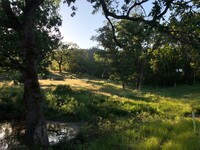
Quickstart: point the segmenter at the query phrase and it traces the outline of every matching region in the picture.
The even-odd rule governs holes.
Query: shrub
[[[24,114],[23,96],[23,90],[20,86],[14,87],[16,86],[12,86],[2,85],[4,86],[0,86],[0,113],[2,113],[6,116],[11,116],[12,118],[16,118],[22,116],[23,112]]]
[[[10,75],[9,75],[11,80],[13,80],[13,82],[15,85],[22,84],[24,81],[23,77],[21,73],[17,71],[12,71],[14,72],[10,73]]]
[[[79,119],[84,120],[90,119],[91,117],[91,115],[89,109],[82,103],[80,103],[77,107],[75,111],[76,111],[76,115],[77,114]]]
[[[68,94],[72,92],[72,87],[71,89],[70,85],[57,85],[53,90],[53,94],[60,95],[68,93],[66,94]]]

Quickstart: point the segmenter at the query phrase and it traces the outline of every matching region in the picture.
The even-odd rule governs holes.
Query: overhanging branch
[[[2,66],[6,66],[12,68],[23,71],[25,69],[21,63],[17,60],[13,58],[8,54],[4,53],[6,52],[1,51],[1,52],[4,56],[10,60],[11,64],[9,64],[4,62],[3,61]]]
[[[140,6],[144,3],[148,1],[149,0],[143,0],[140,2],[136,2],[131,6],[127,12],[127,16],[130,16],[130,13],[134,7],[139,6]]]
[[[158,19],[162,18],[167,12],[169,8],[173,2],[175,0],[169,0],[167,1],[166,2],[166,6],[162,13],[161,13],[158,15],[154,17],[152,21],[156,21]]]
[[[19,32],[21,29],[22,25],[13,12],[11,8],[10,1],[8,0],[2,0],[2,7],[8,19],[8,23],[5,23],[8,25],[9,23],[9,26],[13,28],[15,30]]]
[[[39,7],[45,0],[25,0],[25,6],[23,18],[24,20],[23,19],[24,23],[26,23],[33,22],[34,20],[34,18],[35,10],[36,12]]]
[[[115,34],[115,28],[112,22],[108,16],[105,16],[109,23],[110,23],[112,30],[113,38],[116,44],[121,48],[122,48],[122,46],[117,39],[117,38]]]
[[[118,15],[109,11],[107,7],[107,5],[105,1],[106,0],[100,0],[101,5],[105,16],[109,16],[114,18],[117,19],[124,19],[134,21],[140,21],[148,23],[149,21],[144,20],[143,17],[132,17],[128,15]],[[134,8],[133,6],[132,10]],[[138,3],[137,4],[138,6]]]
[[[109,17],[114,17],[112,18],[133,21],[137,21],[142,22],[152,27],[152,28],[155,27],[159,28],[165,32],[169,32],[168,28],[160,24],[159,23],[157,20],[161,19],[167,12],[169,9],[171,5],[174,1],[175,0],[170,0],[166,1],[164,10],[156,15],[150,20],[143,18],[145,17],[139,16],[130,16],[131,10],[137,6],[141,6],[143,9],[142,4],[143,4],[149,0],[143,0],[139,2],[136,2],[128,9],[127,14],[123,15],[119,15],[110,11],[107,4],[105,0],[99,0],[100,3],[103,10],[104,14],[106,18],[110,24],[112,28],[113,36],[114,40],[120,48],[121,46],[121,44],[119,43],[115,34],[115,28],[111,21]]]

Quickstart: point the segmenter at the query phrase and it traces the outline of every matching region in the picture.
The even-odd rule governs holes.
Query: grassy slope
[[[198,116],[195,118],[196,124],[196,134],[194,131],[191,115],[192,110],[196,112],[196,116],[200,114],[200,85],[190,86],[179,86],[175,88],[168,88],[156,89],[145,87],[141,92],[130,89],[122,90],[120,85],[111,82],[99,80],[67,79],[64,81],[39,80],[46,98],[45,105],[45,112],[49,119],[67,121],[65,120],[84,121],[83,126],[78,137],[75,139],[67,143],[63,141],[53,149],[85,149],[98,150],[125,149],[152,150],[160,149],[195,150],[200,148],[200,120]],[[16,94],[20,87],[9,87],[5,85],[1,85],[0,91],[1,93],[1,103],[5,103],[7,98],[12,100],[8,103],[16,103],[16,109],[20,107],[20,94]],[[55,92],[56,86],[61,84],[65,85],[68,84],[72,87],[72,91],[65,91],[65,88],[59,92]],[[6,91],[11,94],[5,95]]]
[[[73,97],[79,102],[84,104],[82,109],[79,113],[79,118],[86,119],[89,123],[85,127],[81,136],[70,143],[73,147],[74,141],[76,149],[78,139],[81,144],[78,144],[80,149],[97,149],[101,150],[104,149],[108,150],[113,149],[142,149],[140,150],[148,149],[182,149],[180,150],[189,149],[199,149],[200,145],[200,137],[196,134],[200,134],[200,121],[197,116],[196,120],[196,133],[194,133],[193,124],[190,115],[193,109],[196,113],[196,116],[200,111],[200,85],[192,86],[180,86],[176,88],[164,88],[160,89],[146,88],[140,92],[131,89],[121,90],[121,86],[110,82],[93,80],[71,80],[65,82],[71,85],[76,94]],[[83,92],[79,95],[76,95],[79,91]],[[66,145],[64,142],[62,146]]]

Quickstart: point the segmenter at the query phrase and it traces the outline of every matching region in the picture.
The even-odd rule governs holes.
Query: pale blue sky
[[[94,15],[92,15],[92,5],[85,0],[78,0],[76,3],[77,7],[78,5],[78,10],[76,11],[76,15],[73,17],[71,17],[71,12],[72,14],[71,8],[68,7],[67,4],[61,5],[60,13],[61,13],[63,21],[61,29],[61,33],[63,37],[64,37],[63,42],[72,42],[77,43],[80,48],[90,48],[94,46],[97,46],[97,42],[93,41],[90,40],[91,36],[96,34],[96,32],[95,30],[103,26],[103,21],[104,23],[105,18],[100,12]]]

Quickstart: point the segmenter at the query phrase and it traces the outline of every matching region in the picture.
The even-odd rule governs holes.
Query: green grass
[[[21,86],[10,86],[9,83],[5,83],[5,84],[0,85],[0,115],[4,116],[6,118],[10,118],[14,117],[15,118],[19,118],[23,116],[24,109],[23,102],[22,97],[23,99],[23,90]]]
[[[79,121],[84,122],[79,134],[76,138],[70,141],[63,141],[51,148],[53,149],[77,149],[100,150],[113,150],[111,149],[128,150],[177,150],[197,150],[200,146],[200,93],[199,95],[200,85],[198,84],[194,86],[187,85],[169,88],[155,88],[145,87],[140,91],[130,89],[122,90],[121,85],[110,81],[100,80],[76,80],[76,85],[78,82],[79,88],[70,82],[60,84],[53,85],[53,82],[43,89],[43,93],[45,97],[44,107],[46,116],[48,120],[69,121]],[[14,106],[13,111],[19,110],[22,105],[22,87],[18,86],[9,86],[1,85],[0,90],[0,105],[10,104]],[[194,111],[197,117],[195,118],[196,126],[196,133],[194,133],[193,122],[191,116],[192,111]]]

